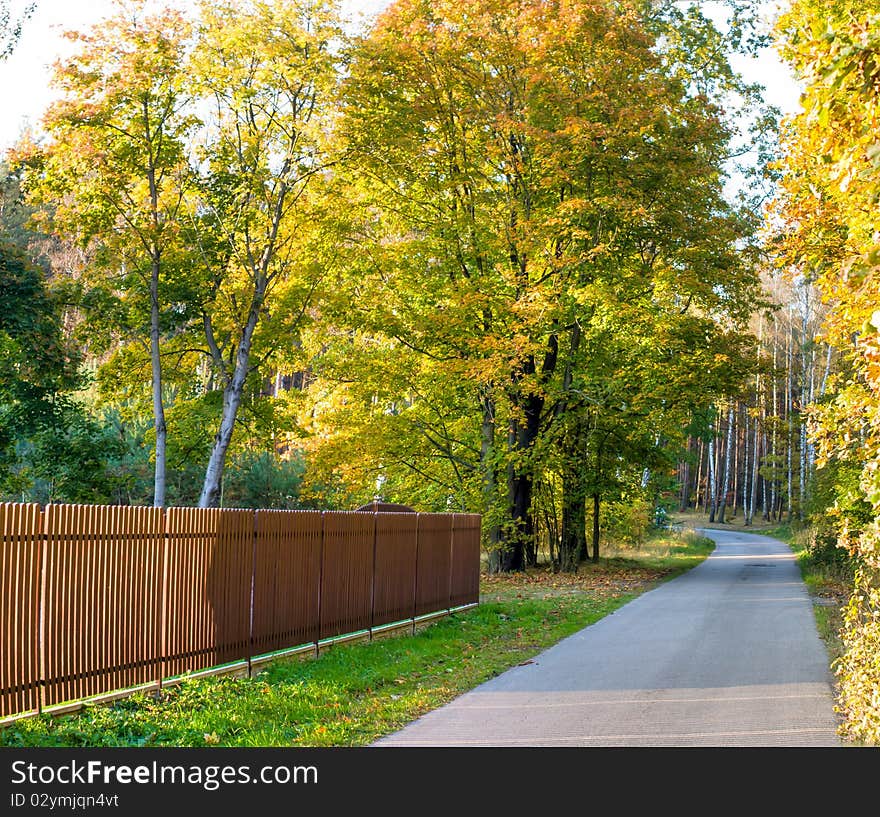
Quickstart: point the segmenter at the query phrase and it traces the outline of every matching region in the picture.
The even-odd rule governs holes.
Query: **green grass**
[[[322,651],[318,657],[277,659],[252,677],[215,676],[189,680],[158,693],[140,693],[111,704],[93,704],[73,714],[24,718],[0,730],[0,746],[355,746],[368,744],[522,661],[526,661],[563,638],[609,614],[639,594],[694,566],[711,552],[714,543],[691,534],[656,537],[638,550],[611,551],[597,563],[583,566],[577,576],[555,574],[545,566],[511,576],[482,576],[480,605],[421,626],[415,634],[388,635],[371,641],[336,645]]]

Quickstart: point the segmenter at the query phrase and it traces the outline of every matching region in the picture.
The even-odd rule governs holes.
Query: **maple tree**
[[[209,455],[199,506],[212,507],[219,503],[224,465],[247,381],[276,349],[291,344],[312,300],[323,270],[319,255],[322,238],[311,229],[317,206],[313,195],[328,164],[326,138],[330,122],[340,30],[333,5],[320,3],[260,2],[244,3],[203,3],[195,45],[187,69],[189,87],[206,111],[194,164],[197,175],[197,191],[191,213],[192,239],[197,250],[192,259],[202,272],[197,308],[213,374],[222,388],[221,416]],[[254,360],[255,344],[260,348],[260,359]]]
[[[593,325],[609,318],[601,305],[615,303],[615,338],[643,329],[645,346],[656,343],[656,320],[702,314],[703,343],[748,312],[753,278],[744,254],[734,249],[755,224],[724,203],[721,187],[729,131],[720,110],[697,87],[677,74],[689,46],[682,37],[664,55],[637,8],[596,3],[426,3],[409,0],[392,5],[356,48],[344,90],[341,138],[350,156],[345,169],[359,187],[347,197],[365,213],[355,235],[363,254],[353,254],[359,277],[349,296],[349,325],[363,341],[403,355],[435,380],[460,379],[458,406],[472,424],[452,440],[438,422],[421,419],[410,428],[454,469],[478,474],[496,569],[522,569],[535,534],[533,492],[556,418],[589,409],[591,386],[609,382],[615,369],[596,375],[582,346]],[[419,399],[381,397],[370,421],[392,401],[411,417],[424,409],[424,388]]]

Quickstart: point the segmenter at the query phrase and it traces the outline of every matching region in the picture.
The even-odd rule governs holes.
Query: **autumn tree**
[[[44,145],[19,148],[19,154],[34,167],[28,179],[31,196],[47,205],[44,214],[56,231],[70,235],[90,252],[91,287],[107,292],[102,301],[115,300],[121,321],[115,330],[125,343],[141,344],[141,327],[147,327],[155,442],[154,505],[164,506],[166,486],[166,427],[160,342],[171,312],[166,265],[178,232],[178,214],[185,191],[184,145],[191,122],[184,113],[186,101],[180,90],[180,74],[188,27],[181,13],[170,10],[147,14],[145,3],[126,6],[87,33],[68,34],[78,45],[77,54],[55,66],[54,81],[62,96],[50,106],[42,123],[49,138]]]
[[[479,468],[495,569],[523,568],[534,535],[533,490],[546,446],[540,442],[559,418],[584,409],[592,379],[582,341],[606,298],[620,305],[623,316],[615,330],[625,333],[629,316],[700,313],[712,333],[747,303],[752,276],[733,250],[752,224],[725,204],[721,191],[728,130],[721,112],[697,83],[698,71],[679,73],[684,52],[677,42],[665,55],[639,8],[601,3],[426,3],[409,0],[391,6],[356,49],[345,91],[341,133],[350,157],[346,169],[365,213],[355,239],[365,250],[357,262],[359,298],[350,300],[351,327],[415,354],[414,360],[442,379],[457,377],[467,385],[469,407],[458,404],[476,422],[457,449]]]
[[[837,665],[844,727],[850,737],[872,745],[880,742],[880,674],[877,670],[877,656],[880,652],[880,536],[877,519],[880,509],[880,466],[876,453],[880,444],[880,293],[877,274],[880,263],[876,213],[880,190],[880,159],[876,131],[880,102],[880,6],[873,0],[850,3],[819,4],[811,0],[796,0],[778,22],[780,50],[804,84],[803,110],[785,125],[782,190],[775,213],[783,225],[779,233],[780,264],[792,274],[815,282],[830,310],[823,328],[824,339],[838,350],[842,360],[840,376],[832,378],[827,399],[810,410],[810,437],[818,449],[818,465],[825,467],[851,463],[860,467],[859,499],[869,513],[859,512],[852,500],[854,485],[841,479],[830,513],[837,519],[839,543],[856,558],[858,566],[843,633],[845,653]]]
[[[195,45],[187,67],[188,85],[203,118],[192,164],[198,184],[189,217],[191,241],[202,280],[197,309],[214,381],[222,391],[222,407],[206,469],[199,505],[210,508],[219,504],[225,460],[248,381],[277,348],[293,345],[298,325],[306,315],[322,273],[321,240],[312,229],[317,217],[317,189],[329,164],[326,142],[331,119],[341,33],[332,3],[266,1],[201,3]]]

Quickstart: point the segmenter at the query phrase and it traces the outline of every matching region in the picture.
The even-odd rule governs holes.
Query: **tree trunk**
[[[542,427],[542,415],[545,405],[543,394],[532,392],[524,396],[520,392],[522,380],[538,373],[541,384],[554,373],[558,359],[558,339],[554,334],[550,340],[539,371],[534,358],[528,358],[520,375],[514,378],[509,396],[513,415],[510,420],[508,434],[508,501],[510,524],[510,532],[506,535],[501,562],[503,571],[522,571],[526,565],[526,554],[534,551],[534,523],[532,511],[532,501],[534,480],[530,458]]]
[[[793,355],[792,342],[791,307],[789,307],[789,324],[787,328],[786,363],[787,376],[786,381],[786,415],[788,436],[786,458],[787,500],[787,521],[791,523],[793,516],[793,456],[794,436],[793,413]]]
[[[586,438],[585,424],[582,418],[578,418],[573,421],[573,427],[563,442],[562,503],[562,523],[559,568],[563,572],[576,573],[580,563],[587,552],[586,531],[586,514],[587,482],[584,467],[584,454]]]
[[[724,472],[723,477],[718,521],[723,524],[725,521],[725,513],[729,488],[731,460],[731,455],[734,413],[733,403],[731,401],[728,411],[728,422],[725,451],[724,456]]]
[[[265,280],[263,279],[255,289],[248,315],[236,352],[235,366],[224,390],[220,425],[215,437],[208,464],[198,506],[202,508],[219,508],[226,454],[230,444],[250,367],[250,352],[254,333],[265,296]],[[212,337],[208,345],[214,345]]]
[[[744,520],[744,524],[749,524],[748,511],[749,460],[749,423],[748,406],[744,404],[743,409],[744,424],[743,437],[742,506]]]
[[[761,509],[762,517],[765,521],[769,521],[769,510],[767,490],[768,488],[768,480],[762,476],[761,479]],[[762,450],[766,451],[767,447],[767,436],[765,432],[762,437]]]
[[[593,495],[592,544],[592,562],[597,563],[599,558],[600,534],[600,494],[596,491]]]
[[[680,464],[680,479],[681,485],[679,499],[679,511],[683,513],[688,510],[690,502],[690,472],[691,470],[689,458],[692,452],[693,444],[692,438],[688,437],[685,455],[685,459]]]
[[[716,487],[714,444],[714,427],[713,430],[713,436],[708,443],[708,456],[709,482],[707,502],[709,509],[709,523],[714,523],[716,511],[716,499],[717,485]]]
[[[735,427],[734,434],[734,455],[732,472],[733,476],[731,520],[736,518],[738,509],[739,485],[739,463],[740,455],[739,432],[739,406],[738,401],[735,402],[734,423]]]
[[[166,498],[166,458],[167,428],[163,403],[159,324],[159,289],[160,257],[158,251],[154,251],[151,267],[150,292],[151,302],[150,345],[152,392],[155,438],[154,488],[153,505],[160,508],[165,506]]]
[[[495,461],[495,402],[488,391],[481,396],[481,462],[483,481],[483,505],[485,510],[491,512],[497,502],[497,465]],[[501,540],[500,529],[494,513],[490,513],[491,520],[488,532],[488,572],[493,574],[501,572]]]
[[[778,340],[778,334],[776,324],[776,318],[774,315],[773,323],[772,382],[772,404],[771,413],[772,423],[770,447],[770,458],[772,466],[772,477],[770,486],[769,517],[773,521],[776,511],[776,497],[778,485],[778,472],[779,464],[777,460],[777,430],[779,413],[778,406],[777,350]]]
[[[758,422],[758,418],[756,415],[754,429],[754,442],[751,468],[752,466],[752,473],[750,489],[750,498],[746,524],[751,525],[753,521],[756,506],[757,496],[758,473],[760,457],[760,430]]]
[[[698,464],[695,488],[695,513],[700,514],[701,502],[704,496],[703,487],[703,472],[704,450],[705,447],[702,438],[698,442]],[[705,502],[701,504],[705,508]]]
[[[528,436],[527,425],[511,418],[508,428],[508,449],[509,461],[507,469],[507,484],[509,529],[503,534],[503,546],[500,557],[501,568],[502,572],[512,572],[524,570],[526,566],[525,551],[525,541],[532,533],[531,507],[532,479],[527,466],[513,460],[520,460],[519,454],[528,448]]]
[[[582,554],[586,552],[586,538],[585,481],[583,471],[577,465],[566,463],[563,476],[562,495],[562,524],[560,548],[559,569],[564,572],[577,573]]]

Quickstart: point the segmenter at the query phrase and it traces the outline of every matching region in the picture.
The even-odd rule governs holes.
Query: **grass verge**
[[[482,576],[480,606],[435,621],[411,635],[387,635],[372,641],[335,645],[314,658],[285,658],[273,662],[251,678],[227,676],[192,679],[158,693],[140,693],[111,704],[91,705],[73,714],[27,718],[0,729],[0,746],[61,746],[84,747],[131,746],[364,746],[513,666],[529,660],[558,641],[609,614],[644,591],[695,566],[714,549],[711,540],[687,533],[657,536],[638,549],[608,553],[596,563],[584,565],[577,575],[555,574],[547,567],[534,568],[518,575]]]

